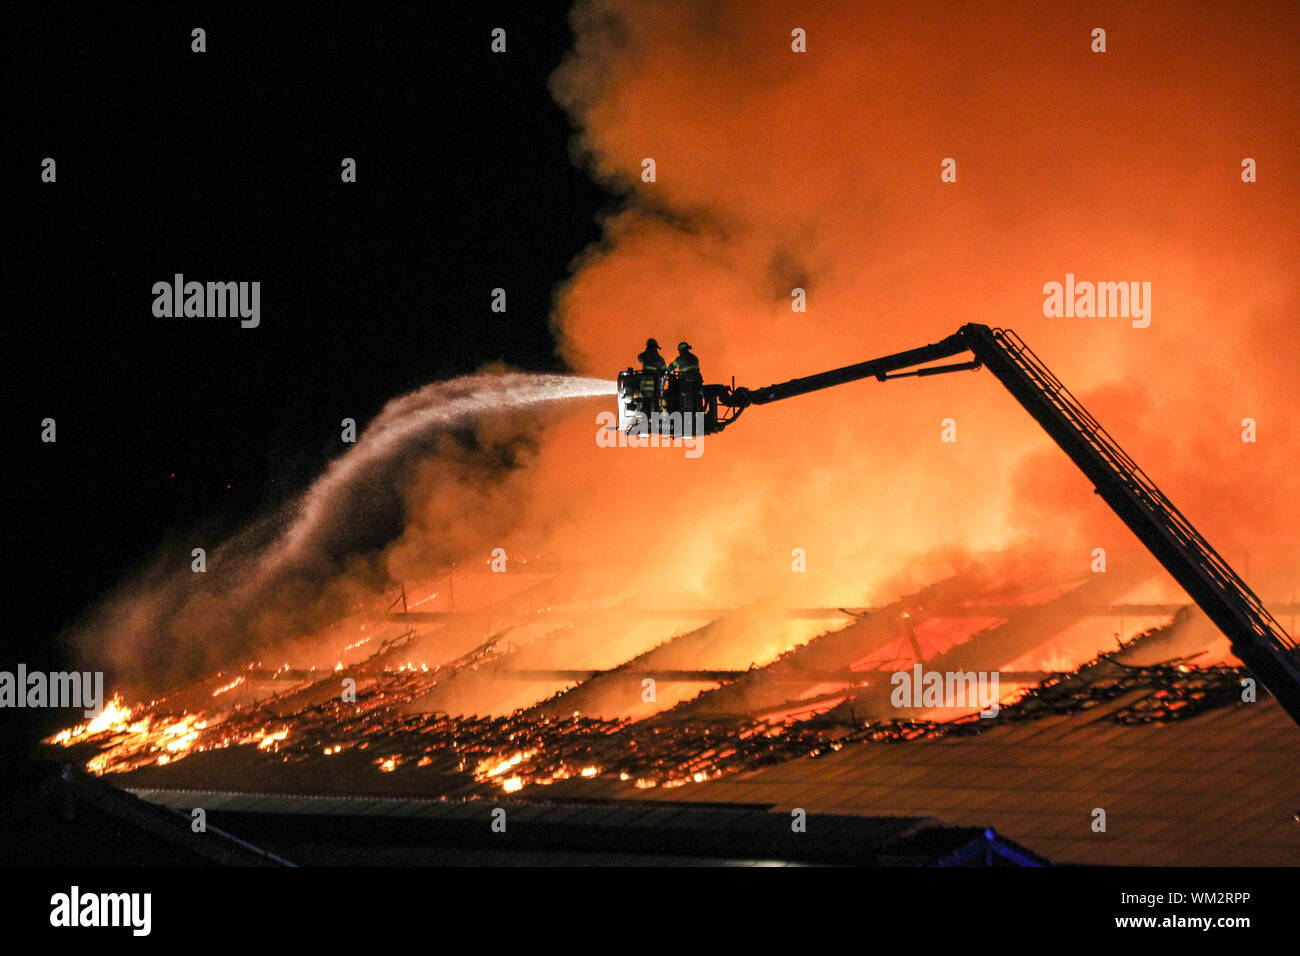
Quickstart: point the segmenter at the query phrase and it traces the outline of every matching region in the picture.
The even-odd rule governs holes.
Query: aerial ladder
[[[698,407],[661,410],[666,417],[675,411],[701,417],[704,435],[722,432],[750,405],[763,405],[858,380],[874,378],[880,381],[987,368],[1089,479],[1100,496],[1230,641],[1232,651],[1300,725],[1300,659],[1295,642],[1235,571],[1022,340],[1013,331],[969,323],[940,342],[821,373],[755,389],[709,384],[699,392]],[[971,359],[939,365],[927,364],[970,353]],[[621,400],[625,392],[620,375]]]

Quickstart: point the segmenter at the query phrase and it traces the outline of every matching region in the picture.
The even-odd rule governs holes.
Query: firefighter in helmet
[[[678,346],[678,355],[668,367],[668,373],[677,373],[681,410],[688,413],[699,410],[702,379],[699,360],[692,352],[690,344],[683,340]]]
[[[659,410],[658,383],[666,368],[665,358],[660,354],[658,342],[653,337],[646,340],[646,349],[636,357],[641,364],[640,392],[644,413],[650,414]]]
[[[683,382],[691,381],[698,386],[702,381],[699,359],[692,353],[690,344],[682,340],[678,346],[678,355],[668,367],[669,372],[676,371]]]

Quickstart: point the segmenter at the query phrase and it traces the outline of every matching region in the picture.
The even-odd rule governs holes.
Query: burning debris
[[[886,669],[854,670],[846,666],[932,615],[980,620],[993,608],[1009,620],[1063,621],[1062,598],[1049,597],[1045,606],[958,604],[931,586],[879,613],[859,614],[856,623],[785,653],[762,668],[714,673],[717,689],[644,716],[605,717],[561,710],[574,693],[565,691],[512,713],[493,716],[452,715],[422,707],[440,684],[477,673],[482,679],[513,680],[509,667],[520,651],[499,632],[458,657],[433,666],[413,658],[421,645],[414,629],[379,641],[368,658],[340,671],[251,665],[236,675],[222,674],[135,708],[116,696],[97,719],[55,735],[47,743],[68,748],[94,773],[156,773],[158,767],[185,776],[179,762],[196,755],[243,749],[291,780],[305,769],[331,765],[354,775],[399,778],[427,792],[479,795],[517,792],[573,779],[615,779],[643,789],[672,789],[855,746],[975,734],[1004,723],[1030,721],[1112,705],[1106,719],[1124,723],[1182,720],[1212,708],[1234,707],[1241,699],[1242,668],[1223,665],[1192,667],[1186,660],[1132,665],[1148,646],[1160,647],[1188,624],[1184,614],[1064,673],[1021,675],[993,719],[960,712],[944,720],[895,710],[892,717],[878,707],[893,660],[885,661]],[[734,703],[747,700],[728,691],[749,684],[749,710],[713,714],[699,704],[714,694]],[[355,699],[345,699],[336,692],[341,678],[355,682]],[[967,639],[984,654],[986,627]],[[1020,645],[1029,646],[1022,621],[1014,627]],[[649,667],[654,654],[634,657],[636,667]],[[700,630],[690,630],[683,639],[698,643]],[[1054,633],[1050,627],[1038,634],[1041,643]]]

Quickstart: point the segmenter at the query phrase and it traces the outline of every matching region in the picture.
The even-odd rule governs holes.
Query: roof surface
[[[957,826],[991,826],[1001,835],[1058,863],[1129,865],[1300,865],[1300,764],[1300,731],[1272,699],[1231,709],[1214,709],[1180,721],[1134,725],[1111,722],[1110,716],[1130,703],[1128,695],[1084,712],[998,726],[973,736],[851,746],[819,758],[789,761],[752,772],[700,783],[689,788],[690,800],[773,804],[780,810],[799,806],[811,813],[902,814],[934,817]],[[604,795],[669,800],[683,791],[639,790],[612,781]],[[1106,832],[1093,832],[1093,811],[1104,809]]]

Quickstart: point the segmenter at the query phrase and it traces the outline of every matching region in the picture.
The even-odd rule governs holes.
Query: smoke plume
[[[241,569],[200,587],[186,575],[141,581],[98,620],[119,659],[156,662],[159,647],[204,664],[274,642],[322,634],[401,582],[430,607],[452,608],[443,577],[451,567],[482,566],[494,549],[566,565],[541,592],[549,603],[581,601],[610,612],[566,624],[559,635],[516,616],[449,626],[426,651],[431,663],[465,653],[501,627],[526,644],[528,667],[610,668],[701,625],[643,616],[642,609],[881,605],[969,567],[974,553],[1004,552],[1008,566],[1034,567],[1050,552],[1086,574],[1095,547],[1123,559],[1133,540],[1079,474],[987,372],[855,384],[752,410],[694,460],[673,449],[599,448],[596,412],[614,403],[550,399],[606,395],[647,337],[692,343],[708,380],[759,386],[940,340],[968,321],[1015,328],[1232,563],[1256,556],[1257,590],[1270,597],[1292,586],[1300,493],[1295,460],[1295,251],[1300,248],[1300,179],[1289,172],[1300,106],[1299,9],[1287,3],[1257,4],[1246,18],[1212,3],[1105,4],[1082,12],[1027,2],[938,7],[924,17],[910,3],[582,2],[572,12],[575,47],[550,82],[578,130],[573,156],[623,200],[559,293],[553,320],[558,350],[583,380],[511,376],[446,383],[395,401],[311,489],[293,516],[224,547],[210,562]],[[696,668],[760,665],[826,627],[750,612],[738,624],[717,623],[697,645]],[[1086,281],[1151,282],[1151,326],[1135,329],[1127,318],[1045,318],[1043,286],[1070,274]],[[525,575],[516,584],[459,582],[461,607],[502,605],[539,580]],[[503,709],[508,697],[484,689],[454,697],[457,709]],[[555,683],[509,695],[516,706],[563,686]],[[1108,51],[1092,53],[1091,30],[1106,28]],[[1241,181],[1243,158],[1257,163],[1258,182]],[[1258,441],[1242,442],[1243,419],[1257,423]],[[944,159],[956,160],[956,182],[940,180]],[[791,50],[794,29],[806,30],[806,53]],[[794,289],[806,291],[807,311],[792,311]]]

